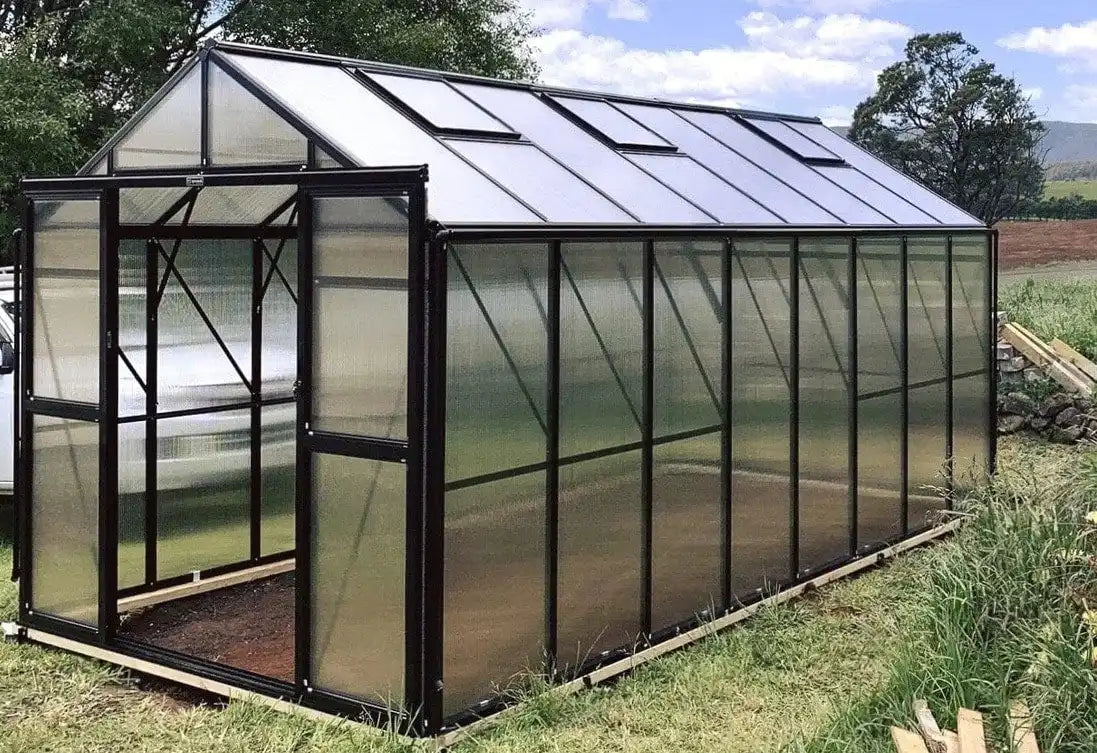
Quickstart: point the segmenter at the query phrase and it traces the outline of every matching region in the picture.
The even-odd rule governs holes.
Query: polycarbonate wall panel
[[[544,470],[445,492],[445,622],[443,669],[445,680],[444,713],[455,713],[508,688],[513,682],[543,673],[545,613],[545,474]]]
[[[643,629],[641,563],[641,452],[633,451],[565,465],[559,469],[558,605],[557,658],[562,665],[577,665],[615,648],[631,646]]]
[[[174,264],[177,273],[169,275],[158,310],[158,407],[161,412],[214,406],[248,401],[251,395],[243,379],[250,374],[252,285],[252,242],[247,240],[204,240],[182,240]],[[200,306],[229,351],[224,350],[198,311]],[[174,244],[165,241],[164,254],[171,255]],[[161,253],[159,263],[163,274],[168,264]]]
[[[119,319],[118,348],[120,352],[118,368],[118,416],[143,415],[146,410],[146,395],[142,384],[146,383],[147,359],[147,324],[146,265],[147,253],[145,241],[137,240],[120,240],[118,245],[119,261],[119,280],[118,297]]]
[[[296,455],[296,404],[291,404],[265,406],[261,409],[261,483],[260,554],[264,556],[293,550],[295,545]]]
[[[451,246],[448,265],[447,342],[446,479],[449,484],[545,462],[548,369],[546,312],[549,245],[545,244],[458,244]],[[542,670],[545,610],[545,470],[538,470],[509,478],[450,489],[445,494],[445,632],[444,642],[445,712],[456,712],[507,686],[513,677]]]
[[[643,222],[660,223],[686,223],[711,221],[707,215],[630,162],[621,154],[591,136],[530,92],[509,88],[456,83],[456,88],[498,116],[549,153],[598,187]]]
[[[409,119],[398,112],[350,74],[339,67],[242,55],[225,55],[228,59],[254,80],[268,89],[291,111],[322,134],[360,166],[429,164],[431,216],[443,222],[538,222],[539,218]]]
[[[158,103],[154,105],[126,136],[114,148],[114,169],[201,166],[201,137],[202,81],[200,65],[195,65]]]
[[[405,663],[405,551],[406,465],[333,455],[315,454],[312,461],[311,580],[311,667],[310,686],[347,696],[362,698],[398,708],[402,706]]]
[[[175,204],[191,189],[184,187],[140,187],[136,188],[119,188],[119,224],[151,224],[159,222],[171,211],[171,218],[182,216],[183,210]]]
[[[885,239],[860,239],[857,251],[858,416],[857,543],[859,548],[871,547],[900,536],[903,532],[902,507],[903,398],[902,389],[902,321],[904,314],[902,303],[902,252],[900,238]]]
[[[605,223],[632,223],[635,219],[585,182],[530,144],[449,139],[447,143],[545,217],[548,222]]]
[[[933,216],[939,222],[954,225],[978,225],[979,221],[926,188],[832,131],[822,124],[804,123],[788,123],[791,127],[837,154],[853,167],[904,197],[910,200],[922,210]]]
[[[144,421],[118,424],[118,587],[123,588],[145,584],[146,460],[146,427]]]
[[[157,577],[161,579],[247,560],[250,552],[250,469],[251,437],[250,410],[245,409],[163,419],[157,421]]]
[[[231,186],[210,186],[200,190],[189,217],[185,211],[178,212],[165,224],[180,225],[185,218],[190,225],[257,225],[264,222],[296,195],[297,186],[290,184]],[[285,222],[280,219],[272,224],[285,226]]]
[[[314,307],[312,417],[314,430],[393,439],[407,437],[407,366],[408,310],[407,294],[408,221],[400,199],[380,197],[318,197],[313,200],[313,301]]]
[[[653,581],[652,618],[654,631],[691,618],[722,600],[722,486],[721,482],[722,410],[722,274],[723,242],[685,240],[655,245],[653,288],[653,424],[655,441],[686,432],[704,432],[703,436],[661,444],[654,449],[652,488],[653,527],[652,532]]]
[[[850,382],[850,318],[849,277],[851,248],[849,239],[805,239],[800,240],[799,293],[799,400],[798,457],[799,567],[801,574],[816,570],[850,555],[851,525],[849,462]]]
[[[953,465],[954,485],[960,491],[983,479],[988,470],[990,454],[990,338],[990,304],[988,300],[988,277],[991,272],[991,257],[988,239],[984,235],[974,236],[954,236],[953,243],[952,293],[953,345]]]
[[[690,158],[679,155],[634,153],[628,158],[696,204],[717,220],[729,224],[779,224],[782,220],[752,198]]]
[[[267,256],[263,255],[263,279],[267,284],[262,303],[262,390],[264,398],[291,397],[297,374],[297,304],[295,298],[298,291],[298,261],[296,240],[278,241],[268,247],[270,255],[277,260],[277,267],[273,266]]]
[[[99,296],[100,210],[98,200],[60,200],[34,202],[33,255],[33,297],[31,303],[33,318],[33,357],[32,366],[33,392],[36,397],[91,403],[99,403]]]
[[[879,225],[892,224],[890,220],[858,198],[827,180],[813,169],[751,131],[725,114],[682,110],[675,111],[727,146],[790,185],[794,186],[817,203],[846,222],[852,224]]]
[[[213,165],[280,164],[306,164],[308,160],[308,142],[303,135],[228,75],[220,66],[211,63],[209,67],[209,138],[210,160]]]
[[[790,416],[791,242],[784,240],[766,241],[739,241],[734,244],[732,264],[731,322],[732,342],[731,369],[732,410],[732,541],[730,573],[733,594],[742,596],[768,583],[783,582],[791,578],[793,566],[790,557]]]
[[[909,393],[908,404],[908,527],[912,531],[924,528],[931,522],[931,511],[944,507],[944,499],[939,490],[947,485],[943,473],[947,456],[947,351],[947,263],[946,240],[943,236],[909,241],[908,246],[907,282],[908,362]]]
[[[672,142],[699,162],[714,171],[777,215],[785,222],[797,224],[830,224],[839,220],[808,198],[711,137],[672,111],[665,108],[621,103],[620,107],[630,115]]]
[[[640,242],[566,243],[562,245],[560,307],[560,457],[619,446],[640,439],[643,390],[643,341],[642,330],[643,248]]]
[[[31,607],[34,611],[93,626],[97,624],[98,586],[99,425],[94,423],[34,415],[32,419],[32,489],[30,503],[32,563],[30,577],[32,600]]]

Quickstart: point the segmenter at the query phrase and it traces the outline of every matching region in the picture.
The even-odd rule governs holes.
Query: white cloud
[[[847,126],[851,124],[853,119],[854,108],[846,105],[832,105],[823,108],[818,114],[826,126]]]
[[[893,57],[897,54],[893,43],[907,39],[912,33],[912,29],[900,23],[879,19],[872,19],[853,14],[831,15],[820,18],[803,16],[791,19],[782,19],[771,13],[758,11],[751,13],[739,22],[750,45],[759,49],[778,50],[805,57],[814,56],[846,60],[873,60]]]
[[[1097,85],[1089,85],[1073,84],[1066,87],[1063,91],[1061,99],[1061,106],[1055,108],[1054,117],[1063,120],[1081,122],[1097,122]]]
[[[1077,24],[1067,23],[1057,27],[1035,27],[1008,35],[998,40],[998,44],[1008,49],[1031,52],[1097,65],[1097,19]]]
[[[1035,102],[1043,98],[1044,94],[1043,88],[1039,87],[1030,87],[1022,90],[1022,94],[1031,101]]]
[[[754,4],[764,9],[779,8],[791,8],[799,11],[817,15],[822,15],[848,13],[863,13],[871,11],[883,4],[887,0],[753,0]]]
[[[602,8],[611,20],[646,21],[650,15],[645,0],[522,0],[521,4],[523,8],[531,13],[533,25],[547,29],[580,27],[587,13],[596,6]]]

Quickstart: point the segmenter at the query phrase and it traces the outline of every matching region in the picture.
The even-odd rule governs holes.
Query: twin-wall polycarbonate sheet
[[[93,423],[36,415],[31,418],[31,492],[30,499],[31,539],[29,543],[34,554],[29,575],[32,598],[30,607],[37,612],[92,626],[97,623],[98,593],[99,424]]]
[[[752,198],[729,183],[720,176],[688,157],[680,155],[635,153],[629,155],[630,160],[640,166],[703,209],[717,221],[729,224],[779,224],[781,219]]]
[[[127,135],[119,141],[114,150],[114,167],[118,169],[162,167],[197,167],[201,165],[201,137],[202,81],[200,65],[194,65],[175,85],[173,89],[150,109]]]
[[[215,63],[209,66],[209,143],[211,163],[215,165],[306,164],[308,160],[308,142],[303,135],[253,95]]]
[[[844,222],[852,224],[879,225],[892,224],[890,220],[867,204],[868,196],[864,201],[826,179],[811,167],[758,136],[725,114],[683,110],[675,110],[682,116],[730,148],[788,184],[794,186]]]
[[[851,246],[849,238],[834,239],[801,239],[799,273],[798,458],[799,567],[801,572],[818,570],[850,554],[850,531],[851,523],[849,462],[850,380],[850,302],[849,277]]]
[[[871,547],[900,536],[903,531],[902,508],[903,397],[902,388],[902,332],[903,328],[901,239],[897,237],[882,239],[859,239],[856,262],[858,359],[856,364],[858,381],[857,512],[857,543],[859,548]]]
[[[550,222],[629,223],[635,221],[631,216],[596,190],[532,145],[501,142],[449,139],[447,143],[540,213]]]
[[[456,91],[450,84],[442,80],[400,75],[393,75],[370,72],[366,76],[408,107],[437,128],[475,131],[514,136],[514,132],[493,116]]]
[[[908,318],[908,375],[910,387],[908,401],[908,523],[910,530],[919,530],[932,522],[932,513],[945,505],[939,490],[945,486],[944,470],[947,457],[947,427],[948,415],[947,392],[947,311],[948,303],[946,283],[948,275],[946,237],[912,239],[908,244],[907,282]]]
[[[802,159],[812,159],[816,160],[837,159],[834,154],[798,132],[791,129],[788,123],[782,121],[763,118],[752,118],[748,117],[743,120],[789,149]]]
[[[298,251],[296,239],[284,239],[276,242],[265,241],[266,252],[263,256],[263,281],[266,286],[262,296],[262,393],[264,398],[291,397],[297,374],[297,346]]]
[[[100,212],[98,199],[44,200],[34,202],[32,312],[33,316],[32,361],[33,394],[38,397],[97,404],[99,400],[99,307]]]
[[[990,387],[990,375],[988,371],[990,340],[990,307],[988,299],[988,285],[991,272],[991,257],[988,238],[984,235],[954,236],[952,260],[953,380],[953,470],[954,486],[958,489],[967,488],[980,481],[987,473],[990,454],[990,404],[987,397]]]
[[[118,416],[144,415],[146,408],[146,394],[143,384],[147,382],[147,288],[146,267],[147,250],[145,242],[137,240],[121,240],[118,245],[119,265],[118,301],[119,317],[118,346],[119,354],[118,377]]]
[[[787,223],[806,225],[835,223],[837,218],[789,185],[782,182],[702,131],[672,110],[662,107],[622,104],[620,108],[676,145],[683,151],[730,182]]]
[[[601,100],[551,95],[552,100],[611,141],[619,145],[666,148],[673,146],[652,131],[620,111],[611,103]]]
[[[271,59],[245,55],[228,55],[229,60],[274,94],[290,110],[362,166],[430,165],[431,215],[443,222],[536,222],[540,219],[406,117],[395,110],[346,71],[334,66]]]
[[[276,405],[269,405],[261,408],[260,448],[261,460],[260,554],[264,556],[290,551],[295,548],[296,456],[296,405],[291,403]]]
[[[652,626],[655,630],[685,621],[719,604],[722,598],[722,487],[721,464],[723,415],[723,297],[722,288],[723,242],[691,240],[659,242],[655,245],[653,290],[653,430],[657,445],[653,451],[652,486]],[[698,435],[667,442],[662,440],[688,433]]]
[[[146,582],[145,561],[146,533],[146,423],[141,421],[118,424],[118,587],[123,588],[141,585]]]
[[[733,595],[744,596],[768,584],[785,582],[793,575],[790,554],[791,521],[790,455],[791,361],[791,241],[785,240],[735,241],[732,260],[731,327],[732,338],[731,369],[732,413],[731,441],[732,463],[732,536],[730,574]]]
[[[559,472],[558,654],[561,662],[572,663],[627,643],[642,630],[639,594],[640,585],[641,480],[639,451],[620,451],[640,439],[643,386],[643,248],[640,242],[563,243],[560,308],[560,453],[563,458],[600,449],[613,455],[566,464]]]
[[[519,468],[545,462],[547,449],[546,421],[548,372],[547,283],[549,249],[547,244],[459,244],[451,247],[448,261],[447,326],[446,483],[463,482],[472,484],[447,490],[445,497],[445,627],[444,646],[445,706],[448,713],[467,708],[526,671],[539,671],[544,649],[545,572],[545,469],[519,473]],[[473,483],[469,479],[512,471],[514,477]]]
[[[623,155],[591,136],[529,92],[516,89],[459,83],[456,87],[589,181],[643,222],[654,223],[690,223],[711,221],[707,215],[633,164]]]
[[[865,199],[878,211],[892,220],[895,224],[916,226],[937,224],[933,217],[922,211],[903,197],[896,194],[849,166],[838,166],[818,165],[814,167],[818,172],[854,195]]]
[[[980,225],[980,221],[918,183],[899,172],[821,124],[805,123],[788,123],[791,127],[822,145],[842,158],[853,167],[900,195],[909,199],[922,210],[931,215],[937,222],[954,225]]]

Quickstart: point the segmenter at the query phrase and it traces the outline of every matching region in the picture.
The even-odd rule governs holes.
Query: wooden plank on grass
[[[1010,736],[1015,753],[1040,753],[1035,733],[1034,725],[1029,708],[1024,701],[1014,701],[1010,707],[1009,726]]]
[[[1079,370],[1060,358],[1036,337],[1016,323],[1009,323],[1002,328],[1002,337],[1036,365],[1043,368],[1049,377],[1053,379],[1068,390],[1089,394],[1093,391],[1095,382]]]
[[[987,753],[982,714],[973,710],[961,708],[957,715],[957,730],[959,741],[959,753]]]
[[[1049,348],[1057,355],[1075,367],[1091,379],[1097,380],[1097,364],[1095,364],[1068,344],[1057,338],[1049,342]]]
[[[901,728],[893,726],[891,729],[891,736],[896,748],[897,753],[929,753],[921,736],[917,733]]]
[[[914,699],[912,706],[921,734],[930,753],[948,753],[946,740],[926,701],[922,699]]]
[[[960,750],[959,745],[959,739],[957,733],[951,731],[946,729],[942,731],[946,744],[947,753],[959,753]]]

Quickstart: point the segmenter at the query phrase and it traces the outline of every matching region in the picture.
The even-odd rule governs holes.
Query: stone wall
[[[1097,414],[1092,397],[1057,391],[1041,399],[1033,397],[1031,392],[1048,383],[1048,378],[1043,369],[1035,365],[1006,342],[999,342],[997,348],[999,391],[997,398],[998,416],[997,429],[999,436],[1024,432],[1036,434],[1052,442],[1070,444],[1097,438]]]

